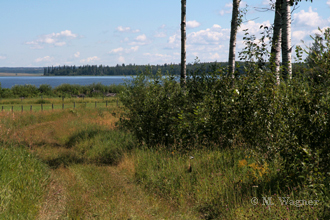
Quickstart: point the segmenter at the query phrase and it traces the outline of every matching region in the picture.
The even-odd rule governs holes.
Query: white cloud
[[[94,57],[89,57],[85,59],[80,60],[81,63],[86,63],[93,62],[101,59],[96,56],[92,56]]]
[[[187,50],[187,61],[189,62],[195,60],[197,56],[201,58],[206,62],[218,60],[219,61],[223,61],[227,59],[228,52],[227,51],[229,39],[230,29],[226,29],[215,23],[212,27],[205,29],[197,31],[192,32],[187,35],[187,42],[186,46]],[[181,43],[181,36],[179,31],[168,38],[167,44],[165,48],[179,50]],[[170,62],[180,59],[180,54],[176,55],[173,55]]]
[[[188,44],[203,44],[207,45],[212,44],[220,44],[221,39],[222,40],[224,41],[228,39],[229,35],[229,30],[227,29],[222,29],[220,25],[215,24],[210,28],[203,30],[202,30],[188,34],[187,39]]]
[[[121,47],[114,49],[109,52],[110,53],[115,53],[122,52],[124,49]]]
[[[163,38],[167,36],[165,32],[156,32],[156,35],[155,33],[154,37],[159,38]]]
[[[118,59],[118,62],[123,63],[125,63],[125,58],[122,56],[121,55]]]
[[[181,39],[180,35],[176,33],[176,34],[173,35],[168,38],[166,49],[167,48],[169,49],[180,48],[180,39]]]
[[[310,34],[309,31],[304,31],[301,30],[297,31],[293,31],[292,34],[292,38],[299,41],[303,39],[306,35]]]
[[[316,27],[325,25],[326,24],[326,20],[323,20],[319,15],[317,12],[313,11],[312,7],[309,7],[309,8],[308,12],[303,10],[302,10],[299,12],[294,14],[293,17],[297,22],[300,25],[304,25],[312,27]]]
[[[49,56],[45,56],[45,57],[35,59],[35,62],[49,62],[53,60],[54,58]]]
[[[180,56],[180,54],[178,53],[173,53],[173,55],[168,54],[154,53],[144,53],[143,55],[143,59],[145,63],[171,63],[176,60],[179,60]]]
[[[66,30],[64,31],[59,32],[61,33],[56,33],[55,36],[57,37],[61,37],[62,36],[76,38],[77,36],[77,34],[73,34],[70,30]]]
[[[76,52],[74,55],[76,58],[80,57],[80,52]]]
[[[225,8],[232,8],[233,6],[234,5],[230,2],[231,3],[226,3],[225,6]]]
[[[131,27],[127,27],[119,26],[116,28],[117,31],[122,32],[126,32],[137,33],[141,31],[139,29],[133,30],[132,31]]]
[[[6,56],[0,56],[0,60],[3,60],[7,58]]]
[[[66,45],[66,42],[57,42],[53,44],[56,46],[62,46]]]
[[[147,39],[147,38],[145,34],[143,34],[138,36],[133,40],[136,40],[128,43],[130,45],[145,45],[151,42]]]
[[[263,0],[262,5],[270,5],[272,2],[269,0]]]
[[[326,4],[330,7],[330,0],[328,0]]]
[[[191,21],[188,21],[187,23],[187,27],[188,29],[193,28],[199,27],[201,24],[195,20]]]
[[[131,47],[130,51],[136,52],[139,48],[139,46],[134,46],[136,47]]]
[[[213,55],[211,52],[209,58],[212,60],[218,60],[222,57],[217,53],[213,53]]]
[[[230,30],[221,28],[221,26],[217,24],[215,24],[210,28],[189,33],[187,36],[187,48],[191,48],[189,47],[195,48],[199,45],[214,45],[212,46],[221,44],[229,39],[229,34]],[[179,32],[178,30],[178,32],[169,37],[168,40],[166,47],[168,49],[180,48],[181,42],[181,36]]]
[[[118,54],[127,53],[136,52],[139,48],[139,46],[135,46],[128,49],[125,49],[121,47],[114,49],[109,52],[109,54],[113,54],[120,53]]]
[[[247,22],[242,24],[241,25],[238,31],[238,33],[242,34],[243,33],[242,31],[246,29],[248,29],[248,33],[251,35],[256,35],[261,32],[260,27],[261,25],[270,27],[271,26],[271,22],[270,24],[269,20],[265,21],[261,23],[256,23],[255,21],[251,21],[251,20]]]
[[[135,39],[135,40],[140,41],[146,41],[147,38],[145,34],[144,34],[137,36]]]
[[[128,36],[127,38],[126,36],[124,39],[120,41],[122,43],[130,41],[129,40]]]
[[[44,35],[39,36],[37,40],[27,42],[24,44],[31,45],[32,50],[33,49],[40,49],[44,48],[45,45],[60,46],[58,47],[63,46],[67,44],[66,40],[74,39],[78,37],[78,35],[77,34],[73,34],[70,30],[66,30],[58,33],[55,33]]]
[[[226,3],[224,7],[225,9],[220,10],[219,13],[222,17],[224,14],[228,14],[232,13],[232,3],[227,3],[227,5]]]
[[[153,54],[149,53],[145,53],[142,55],[146,56],[159,57],[163,58],[166,57],[168,57],[166,58],[171,57],[170,55],[166,54],[161,54],[157,53]]]

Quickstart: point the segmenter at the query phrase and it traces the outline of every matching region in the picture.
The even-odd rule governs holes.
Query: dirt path
[[[181,210],[176,207],[171,207],[167,202],[152,194],[148,193],[133,181],[132,175],[134,172],[134,164],[127,159],[117,166],[76,165],[71,166],[67,168],[59,168],[52,171],[52,181],[49,186],[48,194],[40,212],[39,219],[130,219],[198,219],[194,213],[190,213],[186,210]]]

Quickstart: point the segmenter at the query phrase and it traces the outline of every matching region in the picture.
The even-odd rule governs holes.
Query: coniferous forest
[[[136,75],[141,72],[145,70],[146,68],[150,68],[150,71],[155,75],[157,71],[161,71],[163,73],[170,72],[171,74],[178,75],[180,74],[180,64],[168,64],[166,63],[162,65],[140,65],[130,64],[126,65],[124,64],[113,66],[94,65],[74,66],[65,66],[67,65],[59,66],[44,67],[44,76],[74,76],[91,75],[98,76],[131,75]],[[208,68],[215,64],[222,66],[224,66],[227,64],[223,62],[221,63],[214,62],[212,63],[199,63],[197,66],[192,64],[188,64],[187,67],[188,70],[192,70],[203,65]]]

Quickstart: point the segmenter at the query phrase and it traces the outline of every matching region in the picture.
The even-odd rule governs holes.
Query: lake
[[[34,85],[38,87],[42,84],[50,84],[53,88],[64,83],[68,84],[72,84],[87,85],[95,83],[100,83],[106,85],[116,84],[116,85],[124,83],[124,79],[128,80],[132,79],[132,76],[4,76],[0,77],[1,87],[4,88],[10,88],[15,85],[22,85],[29,84]]]

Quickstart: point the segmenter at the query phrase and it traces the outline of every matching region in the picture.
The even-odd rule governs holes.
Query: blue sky
[[[106,65],[113,66],[117,64],[149,64],[180,63],[180,38],[181,0],[173,0],[81,0],[1,0],[0,13],[0,67],[33,67],[57,65]],[[227,61],[231,14],[231,0],[187,0],[187,62],[193,62],[197,56],[201,62],[222,61]],[[311,3],[303,0],[293,12],[292,17],[292,45],[301,44],[300,40],[310,43],[309,35],[317,33],[317,27],[324,28],[330,26],[330,0],[315,0]],[[255,8],[268,8],[270,0],[244,0],[240,6],[248,5],[247,22],[243,23],[240,30],[248,28],[251,34],[258,34],[260,24],[270,25],[273,21],[273,11],[261,12]],[[239,31],[237,38],[237,53],[243,49],[243,32]]]

